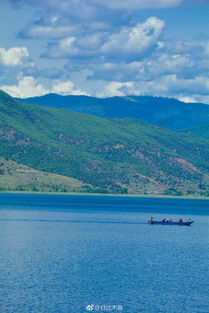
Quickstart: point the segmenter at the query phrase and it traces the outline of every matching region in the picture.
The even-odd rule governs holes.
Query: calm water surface
[[[0,299],[0,313],[23,313],[27,312],[40,313],[87,313],[86,306],[94,304],[92,312],[152,313],[209,313],[209,200],[199,200],[147,198],[107,197],[39,195],[24,195],[0,194],[0,233],[1,237],[0,254],[1,273],[0,286],[1,290]],[[176,219],[180,217],[194,219],[195,223],[189,227],[154,225],[148,225],[147,221],[150,215],[161,219],[165,217]]]

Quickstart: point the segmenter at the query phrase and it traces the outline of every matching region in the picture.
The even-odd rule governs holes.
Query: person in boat
[[[163,219],[162,222],[166,223],[167,222],[172,222],[172,219]]]
[[[182,223],[183,221],[181,217],[179,219],[179,223]]]
[[[149,221],[151,225],[153,222],[153,217],[152,218],[151,216]]]

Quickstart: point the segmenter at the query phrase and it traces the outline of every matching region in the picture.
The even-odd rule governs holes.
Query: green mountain
[[[208,125],[204,125],[200,127],[192,128],[187,130],[185,130],[189,133],[197,135],[197,136],[209,139],[209,123]]]
[[[186,103],[179,101],[176,99],[159,97],[143,96],[114,97],[106,98],[97,98],[85,96],[63,96],[55,94],[49,94],[44,96],[17,100],[32,104],[37,104],[46,107],[62,108],[63,109],[82,113],[86,113],[102,117],[111,118],[136,118],[152,124],[159,125],[174,130],[183,130],[189,128],[200,126],[205,124],[209,124],[209,105],[200,103]]]
[[[206,194],[209,181],[209,166],[208,161],[209,157],[208,140],[188,133],[178,133],[158,126],[150,125],[136,119],[109,119],[58,109],[40,107],[19,102],[0,91],[0,155],[6,159],[29,166],[35,169],[74,178],[93,186],[89,191],[96,192],[125,193],[165,193],[169,194],[198,193]]]
[[[17,163],[13,161],[8,161],[1,157],[0,158],[0,191],[29,191],[52,192],[84,192],[90,190],[91,186],[86,185],[79,181],[79,180],[63,176],[57,174],[53,174],[33,169],[33,168]]]

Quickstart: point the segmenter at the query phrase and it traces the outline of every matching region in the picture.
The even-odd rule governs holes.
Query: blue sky
[[[83,94],[100,97],[132,95],[148,95],[174,97],[189,102],[200,102],[209,103],[209,0],[203,0],[58,0],[1,0],[0,7],[0,88],[14,96],[21,97],[38,96],[52,92],[64,95],[71,94]]]

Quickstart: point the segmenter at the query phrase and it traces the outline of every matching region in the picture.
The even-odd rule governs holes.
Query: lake
[[[209,313],[209,200],[201,200],[161,198],[98,196],[45,195],[23,194],[0,194],[0,222],[1,236],[0,255],[1,273],[0,286],[1,290],[0,299],[0,312],[5,313],[23,313],[27,312],[38,313],[84,313],[88,312],[157,313]],[[191,218],[196,222],[190,226],[148,225],[147,221],[151,215],[156,219],[171,218],[177,220],[180,216],[184,219]]]

